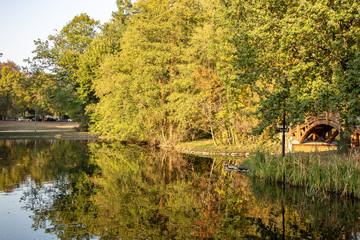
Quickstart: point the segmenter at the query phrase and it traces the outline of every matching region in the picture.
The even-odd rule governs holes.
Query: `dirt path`
[[[76,129],[79,127],[79,124],[75,122],[38,122],[24,121],[20,122],[16,121],[0,121],[0,139],[26,139],[43,138],[47,139],[52,138],[68,139],[83,140],[93,140],[98,139],[97,135],[86,132],[80,132]],[[36,132],[34,131],[36,127]]]
[[[38,132],[45,131],[76,131],[76,128],[79,127],[79,124],[75,122],[42,122],[24,121],[18,122],[20,121],[0,121],[0,132],[30,132],[35,130],[35,127]]]

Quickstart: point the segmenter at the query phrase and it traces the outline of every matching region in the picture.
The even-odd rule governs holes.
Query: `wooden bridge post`
[[[351,144],[351,147],[358,147],[359,145],[359,132],[358,134],[355,130],[354,133]]]
[[[326,114],[326,125],[330,125],[330,119],[328,111]]]
[[[296,140],[299,141],[300,141],[300,126],[298,123],[297,127],[296,136]]]

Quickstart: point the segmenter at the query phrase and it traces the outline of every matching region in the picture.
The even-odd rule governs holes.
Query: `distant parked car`
[[[72,122],[74,120],[70,119],[67,119],[67,122]]]
[[[24,121],[25,119],[25,118],[21,116],[22,117],[18,117],[18,121]]]
[[[47,118],[46,116],[45,121],[56,121],[56,119],[48,117]]]
[[[31,120],[32,121],[36,121],[34,120],[38,121],[42,121],[42,118],[38,117],[35,118],[34,116]]]

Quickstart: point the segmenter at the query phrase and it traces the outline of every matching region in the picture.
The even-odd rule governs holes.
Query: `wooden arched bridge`
[[[321,143],[321,144],[330,146],[331,145],[335,146],[336,144],[335,139],[338,135],[341,129],[341,125],[339,122],[339,114],[334,114],[329,113],[324,115],[315,117],[310,117],[305,120],[305,123],[298,125],[294,127],[289,130],[289,136],[291,144],[317,144]],[[360,127],[355,127],[357,128],[353,128],[351,139],[351,143],[352,147],[359,147],[359,143]]]

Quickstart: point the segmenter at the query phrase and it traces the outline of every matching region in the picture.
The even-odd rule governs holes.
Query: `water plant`
[[[249,172],[250,176],[263,179],[272,182],[281,182],[290,185],[304,187],[313,191],[333,192],[344,195],[360,198],[360,152],[353,152],[347,155],[341,155],[329,153],[325,155],[316,153],[308,154],[289,154],[285,157],[267,154],[262,152],[257,152],[248,162],[250,168]]]

